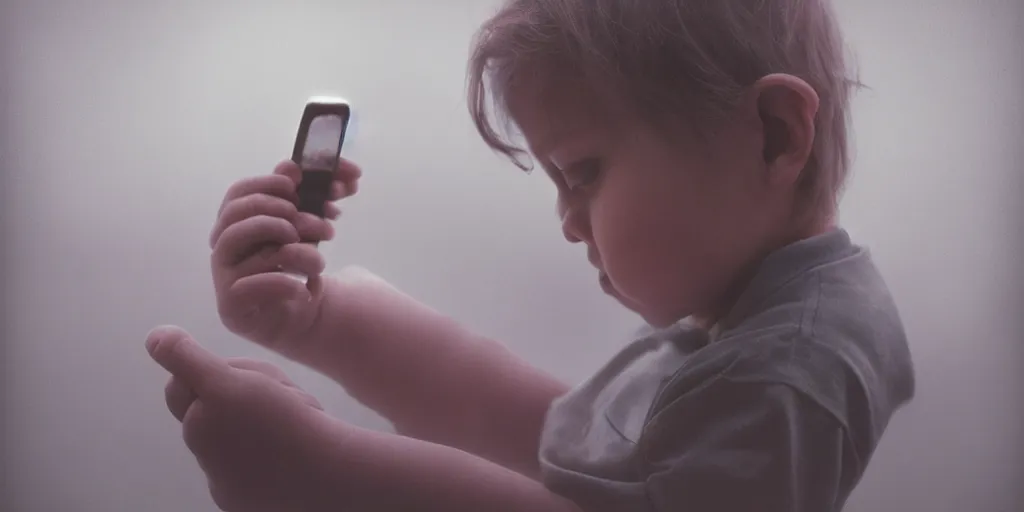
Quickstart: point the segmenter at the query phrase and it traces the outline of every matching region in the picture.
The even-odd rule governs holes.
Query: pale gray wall
[[[288,154],[303,101],[310,94],[335,93],[348,97],[363,116],[347,153],[366,168],[362,195],[348,203],[337,241],[323,246],[332,268],[359,262],[436,307],[506,342],[534,362],[568,379],[581,379],[613,351],[638,324],[599,293],[580,249],[563,243],[553,212],[553,193],[541,175],[526,177],[488,151],[478,140],[464,111],[463,74],[469,36],[494,3],[476,0],[377,0],[318,2],[5,1],[0,8],[3,196],[5,484],[2,508],[13,512],[212,511],[202,478],[161,400],[165,375],[145,355],[141,342],[151,326],[178,322],[219,353],[274,358],[226,333],[216,318],[208,274],[206,236],[222,193],[232,180],[265,172]],[[872,1],[842,2],[842,16],[870,89],[856,100],[857,170],[843,209],[843,222],[859,240],[871,246],[902,308],[918,366],[919,394],[915,403],[896,417],[849,511],[905,510],[1003,512],[1023,511],[1024,444],[1021,256],[1024,109],[1021,0]],[[321,378],[286,363],[286,369],[338,414],[362,425],[383,425]]]

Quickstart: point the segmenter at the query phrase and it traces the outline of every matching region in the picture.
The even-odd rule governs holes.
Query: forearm
[[[318,331],[310,339],[301,361],[338,381],[356,399],[384,416],[404,435],[463,449],[532,476],[536,471],[539,436],[545,413],[552,400],[567,391],[567,386],[523,361],[497,342],[472,334],[455,321],[434,311],[368,274],[347,270],[326,280],[324,309]]]
[[[313,473],[317,479],[317,503],[312,509],[327,511],[354,509],[376,511],[418,511],[557,512],[580,512],[574,504],[549,491],[539,482],[456,449],[405,437],[360,429],[325,417],[316,435],[322,449]]]

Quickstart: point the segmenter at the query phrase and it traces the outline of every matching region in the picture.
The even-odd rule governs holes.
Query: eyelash
[[[585,187],[593,183],[597,178],[601,171],[601,166],[599,161],[595,160],[587,160],[571,166],[565,171],[563,171],[564,180],[567,188],[572,191]],[[579,175],[583,178],[574,180],[570,178]]]

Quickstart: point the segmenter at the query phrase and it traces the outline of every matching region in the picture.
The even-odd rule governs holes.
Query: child
[[[894,410],[912,398],[914,383],[910,356],[896,308],[870,256],[835,225],[837,199],[848,170],[846,118],[853,81],[847,77],[836,19],[827,0],[511,0],[484,26],[470,62],[470,109],[486,143],[522,163],[528,152],[558,189],[558,211],[567,240],[585,244],[601,288],[658,330],[624,350],[587,382],[572,388],[359,269],[321,278],[324,261],[314,247],[297,241],[333,237],[330,222],[297,213],[294,205],[299,169],[286,161],[272,175],[242,180],[229,191],[210,239],[219,313],[228,329],[331,377],[356,398],[392,421],[401,437],[364,431],[329,419],[275,369],[252,362],[224,362],[198,348],[179,330],[157,329],[149,340],[155,358],[174,374],[167,402],[185,426],[187,440],[209,476],[214,496],[224,509],[259,507],[311,510],[360,504],[383,510],[839,511],[858,482]],[[333,195],[337,200],[355,192],[358,168],[343,161]],[[517,149],[494,125],[515,127],[527,144]],[[279,271],[311,275],[308,289]]]

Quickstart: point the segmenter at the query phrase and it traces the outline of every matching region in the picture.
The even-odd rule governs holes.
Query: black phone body
[[[341,151],[351,116],[351,108],[347,101],[339,98],[327,97],[314,97],[309,99],[303,112],[293,149],[292,160],[302,168],[302,178],[297,190],[299,200],[298,207],[300,211],[324,217],[326,204],[330,198],[330,191],[336,175]]]

